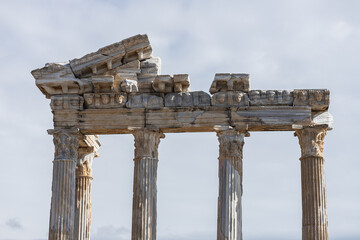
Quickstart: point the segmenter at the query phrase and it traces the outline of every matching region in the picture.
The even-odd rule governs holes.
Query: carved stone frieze
[[[130,96],[128,102],[127,100],[126,107],[129,108],[139,108],[158,109],[164,107],[164,101],[162,97],[155,95],[143,93],[144,94],[138,94]]]
[[[84,94],[85,104],[85,108],[92,109],[98,109],[105,108],[103,109],[110,108],[120,108],[125,107],[125,105],[127,101],[127,94],[125,93],[87,93],[89,94]]]
[[[214,94],[213,95],[211,101],[213,106],[222,107],[234,107],[247,106],[249,105],[249,101],[248,96],[246,93],[242,92],[233,91],[231,92],[218,92]]]
[[[216,73],[213,81],[210,88],[209,93],[213,94],[217,92],[233,91],[237,91],[248,92],[249,90],[249,74],[231,73],[233,74],[227,73]]]
[[[301,154],[302,158],[311,157],[323,157],[323,149],[324,139],[326,135],[327,132],[325,128],[317,127],[305,127],[305,128],[298,130],[297,129],[294,135],[298,137],[301,150]]]
[[[195,92],[185,92],[173,93],[169,93],[165,95],[165,107],[199,107],[210,106],[210,102],[211,100],[210,95],[202,91],[199,91]]]
[[[70,128],[72,129],[60,129],[48,130],[49,134],[53,135],[53,140],[55,148],[54,161],[60,160],[70,160],[77,161],[78,155],[78,144],[80,135],[79,130],[75,128]]]
[[[285,90],[269,90],[265,91],[261,90],[252,90],[249,92],[250,104],[252,106],[258,106],[277,105],[281,105],[292,106],[294,98],[293,99],[293,94],[291,91]]]
[[[84,99],[82,96],[76,95],[54,95],[56,96],[51,96],[51,101],[50,106],[53,111],[58,110],[83,110],[84,103]]]
[[[313,110],[327,110],[329,106],[330,96],[330,91],[326,89],[301,89],[299,90],[294,90],[294,106],[303,106],[310,105]]]

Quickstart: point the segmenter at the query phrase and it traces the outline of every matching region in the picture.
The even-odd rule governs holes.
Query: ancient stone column
[[[78,142],[79,136],[78,129],[60,129],[56,130],[48,130],[49,134],[53,134],[53,140],[55,147],[53,166],[52,194],[51,203],[49,230],[49,240],[72,240],[74,232],[75,197],[75,168],[78,155]]]
[[[238,240],[242,239],[242,208],[241,204],[242,190],[242,166],[243,152],[244,138],[245,134],[235,130],[227,130],[223,131],[218,131],[217,134],[220,145],[219,146],[219,185],[218,208],[217,233],[217,240]]]
[[[305,127],[304,129],[298,130],[294,133],[298,136],[301,149],[301,174],[302,196],[302,240],[328,240],[328,221],[326,203],[326,195],[325,174],[324,163],[323,148],[324,138],[326,134],[326,129],[317,127]]]
[[[79,240],[90,240],[91,209],[91,191],[92,171],[92,163],[95,156],[94,148],[90,147],[83,148],[79,148],[78,155],[79,153],[78,161],[76,167],[76,186],[75,223],[75,228],[74,239]]]
[[[135,140],[134,176],[133,195],[132,229],[132,240],[156,240],[156,225],[157,211],[156,207],[157,197],[157,187],[156,183],[157,177],[158,151],[158,146],[160,142],[160,138],[164,138],[164,134],[158,131],[138,130],[133,133]]]

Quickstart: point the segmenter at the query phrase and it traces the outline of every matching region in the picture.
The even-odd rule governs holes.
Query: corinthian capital
[[[79,177],[92,177],[92,165],[96,152],[94,152],[94,148],[92,147],[83,147],[78,149],[78,159],[76,167],[76,176]]]
[[[54,160],[71,160],[76,161],[78,156],[78,143],[80,134],[78,129],[74,128],[70,129],[62,129],[48,130],[49,134],[53,135],[53,140],[55,148]]]
[[[135,155],[135,159],[133,160],[137,160],[145,157],[148,158],[154,159],[158,159],[158,146],[160,142],[160,139],[165,137],[165,135],[161,132],[157,131],[145,130],[138,130],[133,132],[134,137]]]
[[[325,128],[317,127],[306,127],[300,130],[296,130],[295,136],[297,136],[299,140],[299,142],[301,149],[301,154],[302,154],[301,158],[312,157],[323,157],[323,149],[324,139],[327,133]]]
[[[225,130],[223,131],[218,131],[217,134],[219,142],[219,159],[226,159],[224,158],[231,159],[235,158],[242,159],[243,157],[243,150],[244,140],[245,134],[236,130]]]

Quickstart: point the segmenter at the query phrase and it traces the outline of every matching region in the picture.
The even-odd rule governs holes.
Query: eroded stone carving
[[[54,95],[56,96],[51,96],[51,101],[50,106],[52,110],[83,110],[84,100],[85,99],[81,96],[77,95]]]
[[[127,94],[125,93],[91,93],[87,94],[84,94],[85,103],[85,107],[90,109],[105,108],[118,108],[125,107],[125,106],[127,99]]]
[[[156,76],[152,86],[155,91],[155,92],[164,93],[168,93],[173,92],[173,78],[169,75],[160,75]]]
[[[329,102],[330,96],[329,98],[330,93],[329,90],[325,89],[312,89],[308,90],[306,89],[302,89],[300,90],[294,90],[294,106],[306,106],[310,105],[313,110],[327,110],[329,106]]]
[[[148,93],[149,92],[154,92],[152,85],[157,75],[159,75],[161,71],[161,62],[160,58],[148,58],[150,59],[143,60],[140,65],[141,69],[141,73],[137,74],[138,80],[138,87],[140,92]]]
[[[34,70],[31,72],[36,80],[36,84],[46,97],[49,98],[53,95],[68,94],[81,94],[87,92],[91,92],[92,90],[91,82],[86,79],[76,79],[69,66],[69,64],[63,63],[49,63],[43,68]]]
[[[77,78],[82,78],[91,76],[95,74],[104,74],[110,70],[115,69],[122,65],[136,60],[140,60],[151,57],[152,51],[147,35],[137,35],[121,41],[110,45],[100,49],[96,52],[88,54],[81,58],[71,60],[70,64]]]
[[[165,95],[165,107],[199,107],[210,106],[210,95],[202,91],[197,91],[199,92],[190,92],[170,93]]]
[[[78,156],[78,151],[77,153],[78,148],[79,134],[79,129],[75,129],[71,128],[73,129],[62,129],[48,130],[49,134],[53,135],[53,140],[55,148],[55,152],[54,157],[55,160],[71,160],[76,161]]]
[[[237,91],[248,92],[249,90],[249,74],[231,73],[233,74],[227,73],[216,73],[213,81],[210,88],[209,93],[213,94],[217,92],[232,91]]]
[[[78,159],[76,167],[76,176],[79,177],[92,177],[92,165],[95,155],[94,149],[91,147],[82,147],[78,149]]]
[[[139,91],[138,90],[137,81],[136,80],[132,80],[127,79],[123,80],[121,84],[121,88],[123,92],[131,93],[135,93]]]
[[[114,76],[108,75],[100,75],[98,76],[92,76],[91,80],[94,87],[94,92],[97,93],[109,93],[113,91],[114,87]]]
[[[265,91],[261,90],[252,90],[249,92],[250,104],[251,106],[272,105],[286,105],[290,106],[293,105],[293,94],[291,91],[285,90],[269,90]]]
[[[226,106],[230,107],[230,106],[234,107],[247,106],[249,105],[249,101],[248,96],[246,93],[242,92],[238,92],[232,91],[234,92],[219,92],[215,93],[212,97],[212,104],[213,106],[226,107]]]
[[[125,48],[121,42],[115,43],[100,49],[96,52],[91,53],[84,56],[78,59],[74,59],[70,61],[71,68],[72,68],[76,76],[80,78],[88,77],[94,74],[101,74],[109,70],[122,64],[122,58],[125,54]]]
[[[133,132],[134,138],[134,144],[135,148],[134,153],[135,156],[134,161],[139,160],[145,158],[158,159],[158,147],[161,138],[165,138],[164,134],[158,131],[154,131],[148,130],[142,129],[144,130],[137,130]]]
[[[164,103],[163,98],[155,95],[147,94],[143,93],[145,94],[138,94],[131,96],[126,105],[127,108],[141,108],[156,109],[164,107]]]
[[[149,42],[147,34],[141,35],[140,34],[135,36],[122,40],[122,42],[125,48],[126,54],[123,61],[126,63],[137,59],[141,60],[153,57],[152,56],[152,49]]]
[[[312,156],[319,157],[323,157],[323,149],[324,139],[326,135],[326,130],[325,128],[315,127],[304,127],[306,128],[300,130],[296,130],[295,136],[298,136],[299,140],[299,143],[301,148],[302,158],[304,158]]]
[[[188,74],[174,74],[173,76],[174,88],[174,92],[189,92],[190,90],[189,88],[190,84],[190,80]]]

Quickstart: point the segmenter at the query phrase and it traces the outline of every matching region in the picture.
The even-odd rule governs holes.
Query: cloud
[[[8,219],[6,222],[6,225],[11,228],[17,230],[23,229],[23,227],[19,220],[20,219],[14,218],[10,218],[12,219]]]

